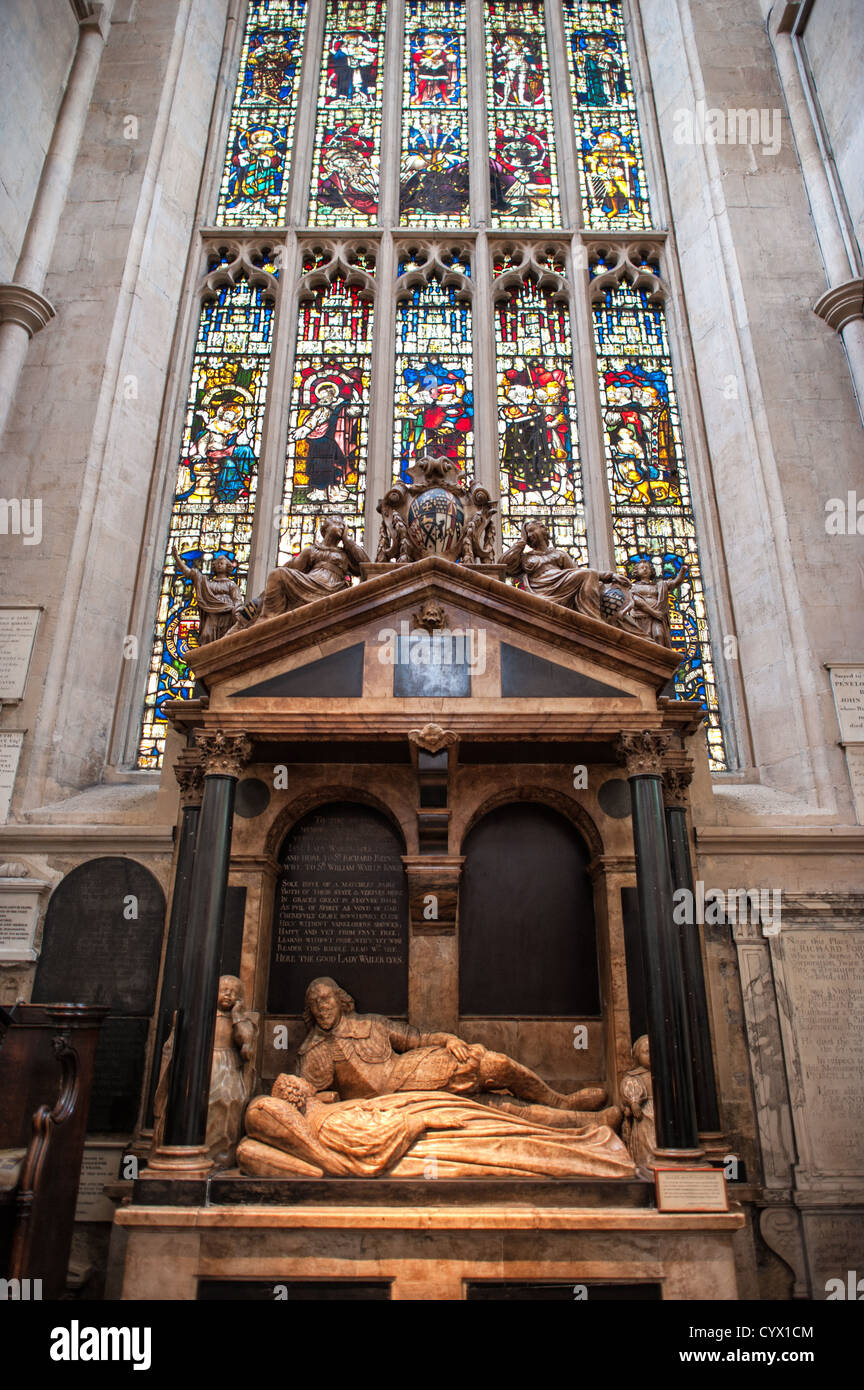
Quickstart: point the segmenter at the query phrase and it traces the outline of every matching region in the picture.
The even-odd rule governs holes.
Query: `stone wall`
[[[0,145],[0,282],[12,280],[20,249],[77,40],[77,24],[68,0],[3,0],[3,76],[0,85],[0,129],[4,134]]]

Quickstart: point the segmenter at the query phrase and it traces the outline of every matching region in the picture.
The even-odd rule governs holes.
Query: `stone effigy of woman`
[[[237,1163],[243,1173],[261,1176],[365,1176],[424,1177],[433,1171],[437,1177],[514,1177],[563,1178],[579,1176],[632,1179],[635,1169],[621,1141],[607,1125],[597,1124],[552,1127],[462,1095],[427,1091],[409,1091],[357,1100],[326,1102],[319,1097],[310,1081],[285,1074],[277,1078],[271,1096],[252,1100],[246,1114],[246,1134],[237,1149]]]
[[[650,1167],[653,1163],[657,1145],[650,1064],[649,1040],[647,1035],[642,1035],[633,1043],[632,1054],[635,1065],[623,1075],[620,1087],[625,1116],[622,1128],[622,1136],[637,1167]]]
[[[219,980],[205,1147],[217,1167],[230,1166],[234,1161],[236,1146],[242,1134],[244,1110],[255,1085],[254,1065],[258,1029],[256,1016],[246,1011],[241,982],[236,976],[224,975]]]
[[[546,527],[539,519],[524,522],[522,538],[505,552],[502,558],[508,576],[516,580],[523,590],[598,620],[608,621],[601,604],[604,583],[621,582],[629,587],[629,581],[623,576],[579,567],[569,552],[553,546]]]
[[[332,514],[322,520],[318,539],[268,575],[258,616],[264,620],[344,589],[349,575],[360,576],[360,565],[370,562],[367,553],[349,534],[342,514]]]

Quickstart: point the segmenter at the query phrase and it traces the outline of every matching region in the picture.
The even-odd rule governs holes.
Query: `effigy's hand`
[[[470,1056],[470,1050],[468,1045],[461,1039],[453,1035],[447,1035],[444,1046],[458,1061],[463,1062],[468,1060]]]

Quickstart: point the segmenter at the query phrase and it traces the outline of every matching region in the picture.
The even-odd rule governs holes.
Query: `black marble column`
[[[619,745],[625,760],[630,784],[637,882],[645,971],[651,1071],[658,1147],[664,1150],[697,1151],[698,1135],[691,1068],[689,1030],[678,931],[673,921],[672,885],[662,787],[662,762],[669,745],[669,736],[658,731],[620,734]]]
[[[203,790],[203,770],[198,760],[194,762],[180,761],[175,768],[175,775],[180,786],[182,811],[179,825],[176,864],[167,941],[163,966],[161,986],[144,1120],[145,1130],[152,1131],[154,1120],[154,1105],[161,1067],[162,1050],[171,1030],[174,1013],[178,1006],[180,971],[188,914],[194,854]],[[190,756],[184,752],[182,760]]]
[[[678,926],[691,1052],[691,1064],[698,1130],[702,1134],[718,1134],[720,1123],[699,928],[695,919]],[[689,902],[694,902],[694,884],[687,821],[686,798],[692,773],[687,769],[666,769],[663,778],[664,797],[673,891],[687,890],[690,895]]]
[[[231,835],[236,783],[252,748],[247,735],[217,732],[197,734],[204,761],[204,788],[191,879],[186,933],[184,945],[163,1146],[200,1149],[205,1140],[221,948],[221,935],[229,867]]]

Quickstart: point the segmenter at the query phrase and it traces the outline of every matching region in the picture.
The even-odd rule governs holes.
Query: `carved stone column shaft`
[[[187,925],[183,952],[164,1140],[165,1146],[200,1150],[205,1141],[221,944],[230,855],[231,832],[236,783],[252,749],[247,734],[229,735],[217,730],[195,735],[203,756],[204,788],[190,882]]]
[[[669,745],[669,735],[656,731],[620,734],[619,750],[626,763],[631,792],[634,844],[646,987],[651,1065],[657,1137],[661,1149],[697,1150],[698,1138],[690,1059],[690,1043],[679,941],[673,918],[672,884],[662,792],[662,764]]]

